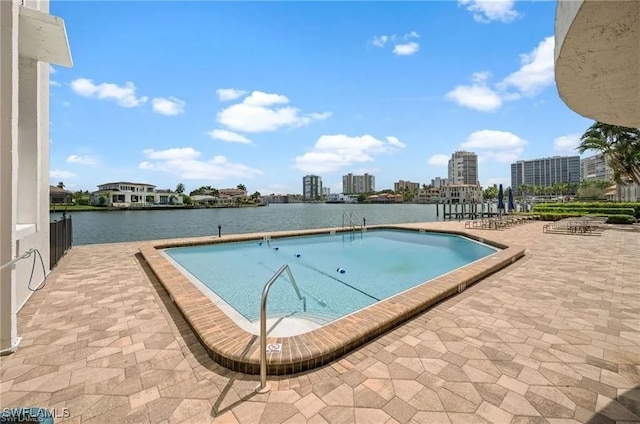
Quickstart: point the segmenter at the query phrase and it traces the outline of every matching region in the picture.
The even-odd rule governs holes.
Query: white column
[[[17,205],[16,198],[17,194],[18,100],[18,42],[19,2],[12,1],[0,1],[0,164],[0,265],[4,265],[13,259],[16,253],[16,221]],[[11,267],[6,267],[0,271],[0,353],[9,353],[17,347],[16,297],[15,288],[15,273]]]

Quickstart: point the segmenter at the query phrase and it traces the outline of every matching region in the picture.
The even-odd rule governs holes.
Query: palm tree
[[[581,136],[581,142],[577,149],[579,153],[583,153],[588,150],[593,150],[601,152],[608,158],[609,164],[614,172],[614,177],[617,182],[621,182],[625,177],[640,185],[640,130],[636,128],[631,128],[607,124],[600,122],[596,122]]]
[[[243,184],[238,184],[237,187],[237,189],[246,191],[246,186]]]
[[[175,190],[176,193],[180,194],[184,193],[185,189],[185,185],[182,183],[178,183]]]
[[[58,181],[57,187],[62,188],[60,189],[64,189],[65,185],[61,180],[59,183]]]

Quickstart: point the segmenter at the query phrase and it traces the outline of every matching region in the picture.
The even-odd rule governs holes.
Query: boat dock
[[[496,217],[501,216],[499,212],[491,210],[492,204],[485,203],[477,204],[472,204],[461,203],[457,204],[436,204],[436,216],[438,217],[442,216],[443,220],[456,220],[486,218]]]

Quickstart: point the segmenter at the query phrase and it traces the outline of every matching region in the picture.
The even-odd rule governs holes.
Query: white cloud
[[[494,111],[500,108],[503,102],[501,96],[487,85],[487,81],[489,77],[489,72],[478,72],[473,74],[472,79],[472,85],[459,85],[445,95],[447,99],[455,102],[461,106],[480,111],[487,112]]]
[[[71,155],[67,157],[66,161],[69,163],[84,165],[95,165],[97,162],[96,158],[95,158],[91,156],[85,156]]]
[[[243,102],[244,104],[252,106],[269,106],[279,104],[285,104],[289,103],[289,99],[286,96],[277,94],[261,92],[262,91],[253,91],[250,95],[245,98]]]
[[[127,82],[122,86],[118,86],[117,84],[109,83],[94,84],[91,79],[81,78],[71,81],[71,89],[77,94],[84,97],[110,100],[114,100],[120,106],[129,108],[140,106],[147,102],[148,98],[147,96],[136,97],[136,86],[131,82]]]
[[[449,156],[448,156],[444,154],[437,154],[432,156],[428,159],[427,164],[433,166],[437,166],[441,167],[448,166]]]
[[[224,88],[216,90],[216,92],[220,101],[227,101],[234,100],[246,94],[246,91],[243,90],[239,90],[231,88],[227,88],[225,89]]]
[[[415,54],[419,51],[420,45],[415,41],[409,41],[420,37],[416,31],[412,31],[399,36],[395,34],[389,35],[374,36],[371,42],[374,46],[382,48],[389,43],[394,45],[392,52],[396,55],[401,56],[407,56]]]
[[[202,154],[198,151],[191,147],[186,147],[184,148],[173,148],[162,150],[157,151],[153,149],[147,149],[143,150],[143,154],[145,154],[148,159],[157,160],[193,160],[197,158]]]
[[[416,42],[410,42],[408,43],[395,45],[393,51],[394,54],[400,56],[405,56],[412,55],[419,51],[419,44]]]
[[[50,178],[55,179],[66,179],[76,177],[76,174],[73,173],[69,171],[62,170],[56,169],[52,169],[54,170],[50,170],[49,175],[50,173]]]
[[[323,135],[317,141],[311,151],[296,157],[294,167],[305,172],[331,172],[336,171],[344,167],[355,164],[372,162],[375,155],[394,152],[404,147],[404,143],[402,143],[395,137],[387,137],[387,142],[377,139],[370,135],[366,135],[355,137],[340,134],[338,135]]]
[[[147,159],[139,164],[139,168],[145,170],[164,172],[169,173],[186,180],[202,180],[221,181],[230,178],[239,178],[250,179],[263,174],[263,171],[242,164],[231,162],[225,157],[221,155],[214,156],[210,159],[204,160],[199,159],[202,153],[191,147],[175,148],[163,150],[146,149],[143,152]]]
[[[387,136],[386,139],[389,143],[390,144],[394,146],[399,148],[403,148],[406,147],[406,144],[401,142],[397,137],[391,136]]]
[[[515,4],[515,0],[458,0],[458,4],[466,7],[467,10],[473,13],[474,20],[481,23],[488,23],[494,21],[508,23],[513,21],[521,15],[514,9]]]
[[[299,127],[308,125],[315,121],[326,119],[331,116],[330,112],[319,113],[301,114],[300,109],[286,105],[290,101],[286,96],[258,91],[254,91],[241,102],[230,106],[218,112],[217,121],[232,130],[236,131],[253,133],[274,131],[284,127]]]
[[[490,74],[486,72],[473,73],[471,85],[459,85],[445,95],[445,98],[456,103],[461,106],[480,111],[487,112],[498,110],[505,101],[511,101],[526,97],[532,97],[538,94],[547,87],[554,83],[554,37],[550,36],[541,41],[530,53],[521,55],[521,68],[510,74],[501,81],[491,86],[488,82]]]
[[[530,53],[521,55],[521,68],[506,77],[499,85],[501,89],[505,90],[511,87],[515,88],[521,94],[527,96],[532,96],[537,94],[543,89],[550,85],[554,82],[554,36],[549,36],[539,43],[537,47]]]
[[[50,85],[56,87],[62,86],[60,82],[54,80],[50,80]]]
[[[558,137],[554,140],[554,150],[560,152],[571,152],[575,154],[577,150],[575,150],[580,143],[581,135],[579,134],[571,134]]]
[[[207,133],[213,139],[221,140],[226,142],[247,144],[251,143],[251,140],[244,136],[240,134],[231,131],[220,129],[215,129]]]
[[[51,65],[49,65],[49,70],[50,74],[53,74],[57,72],[57,70]]]
[[[504,163],[511,163],[519,158],[528,142],[515,134],[506,131],[492,130],[481,130],[471,133],[465,142],[461,144],[461,148],[473,150],[478,152],[479,160],[486,161],[492,161]]]
[[[511,185],[511,181],[510,177],[506,177],[502,176],[504,177],[496,177],[490,178],[488,179],[484,182],[483,187],[487,187],[495,185],[498,186],[501,184],[503,185],[503,188],[509,187]]]
[[[382,36],[374,36],[373,41],[372,39],[372,44],[378,47],[384,47],[384,46],[389,40],[389,36],[385,35],[380,35]]]
[[[169,97],[167,98],[154,98],[152,101],[152,108],[154,112],[162,115],[169,116],[173,116],[183,114],[186,103],[184,101],[174,97]]]

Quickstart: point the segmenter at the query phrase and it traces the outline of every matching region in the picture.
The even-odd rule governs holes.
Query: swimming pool
[[[210,268],[199,270],[205,277],[208,271],[227,270],[231,267],[253,269],[239,293],[249,299],[248,287],[256,284],[260,289],[250,297],[260,299],[259,292],[271,275],[270,270],[291,262],[297,284],[304,284],[298,273],[310,272],[299,259],[313,261],[305,264],[315,267],[322,255],[306,253],[300,248],[311,239],[318,249],[325,249],[334,258],[345,259],[344,252],[358,249],[359,245],[369,243],[381,235],[387,234],[388,249],[376,256],[359,253],[372,280],[390,257],[401,257],[398,245],[412,246],[405,251],[406,257],[415,257],[417,252],[432,252],[436,246],[454,246],[461,240],[484,247],[477,257],[488,255],[469,263],[475,256],[465,256],[460,249],[452,249],[468,264],[414,286],[380,301],[369,300],[370,305],[337,319],[325,309],[321,316],[315,316],[309,311],[298,321],[306,324],[293,329],[301,331],[278,333],[270,330],[281,328],[284,321],[289,321],[284,327],[289,331],[294,317],[267,319],[267,375],[292,374],[322,366],[428,310],[439,302],[466,290],[470,286],[524,257],[525,248],[515,245],[508,245],[481,237],[482,233],[469,231],[458,223],[423,223],[399,225],[381,225],[362,233],[340,228],[289,231],[166,240],[143,243],[140,247],[141,256],[149,270],[161,285],[211,358],[224,367],[247,374],[260,374],[262,351],[257,323],[252,323],[185,269],[166,252],[190,252],[194,256],[203,255]],[[358,275],[358,267],[321,263],[319,270],[350,284],[344,277]],[[278,286],[292,299],[291,307],[300,309],[300,304],[289,283],[278,279],[268,297],[273,298]],[[334,280],[315,296],[325,304],[325,296],[342,299],[330,293],[335,290],[345,290],[342,283]],[[278,258],[275,262],[265,263],[270,269],[259,276],[254,276],[257,252],[267,258]],[[411,279],[412,265],[396,267],[392,287],[404,284],[400,274]],[[210,249],[215,252],[227,252],[227,257],[203,254]],[[433,254],[417,253],[419,265]],[[253,254],[241,260],[243,247]],[[376,286],[371,285],[369,295],[376,296]],[[297,259],[291,249],[304,253]],[[337,265],[347,270],[344,274],[337,272]],[[426,273],[417,280],[427,280],[430,274]],[[442,264],[436,260],[431,271]],[[264,236],[272,238],[268,244],[263,241]],[[249,314],[255,314],[252,306],[247,308]],[[426,240],[431,240],[431,245],[421,246]],[[378,290],[387,290],[391,288],[384,285]],[[488,246],[497,247],[493,254]],[[275,311],[283,317],[287,313]],[[187,262],[194,259],[180,259]]]
[[[291,284],[286,281],[278,281],[271,289],[267,304],[268,318],[286,317],[309,321],[316,324],[289,329],[287,335],[298,334],[313,329],[410,289],[427,281],[467,265],[494,253],[497,249],[457,235],[384,229],[352,233],[327,234],[256,241],[165,249],[165,253],[203,290],[215,301],[221,299],[229,308],[225,311],[242,327],[256,334],[257,327],[242,322],[243,318],[251,324],[259,321],[261,293],[266,282],[283,264],[288,264],[301,293],[306,299],[306,305],[298,298]],[[279,279],[289,280],[286,272]]]

